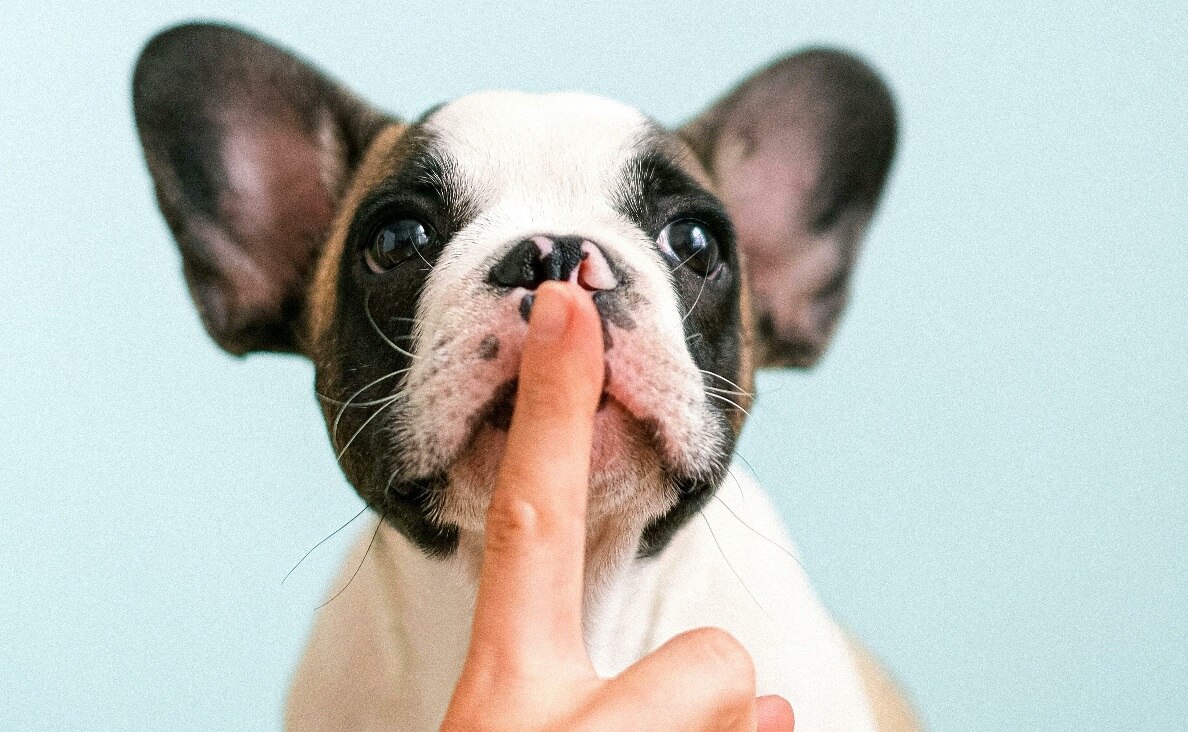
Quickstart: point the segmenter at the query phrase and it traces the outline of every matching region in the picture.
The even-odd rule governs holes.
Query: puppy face
[[[608,557],[654,553],[708,500],[723,477],[749,405],[752,364],[808,366],[821,353],[844,302],[847,273],[891,162],[895,117],[886,89],[863,64],[836,52],[808,52],[770,66],[679,132],[667,132],[636,110],[581,94],[478,93],[441,106],[412,125],[375,112],[289,54],[242,32],[219,26],[186,26],[160,35],[145,49],[133,83],[137,120],[163,211],[180,245],[189,285],[209,331],[229,351],[292,350],[312,358],[332,444],[348,478],[371,507],[430,554],[450,554],[463,536],[479,534],[510,420],[522,344],[535,290],[545,280],[570,280],[589,290],[602,318],[607,379],[596,421],[590,501],[593,544]]]
[[[327,418],[346,473],[368,501],[434,550],[446,550],[441,526],[480,532],[510,419],[519,359],[535,288],[547,279],[573,280],[591,292],[602,318],[607,377],[595,432],[591,493],[592,526],[613,525],[615,537],[635,536],[684,497],[707,492],[721,480],[748,397],[731,384],[740,383],[740,273],[733,232],[722,204],[695,177],[707,178],[677,139],[633,110],[605,100],[579,95],[532,96],[499,91],[451,102],[371,151],[380,180],[358,185],[359,204],[341,217],[318,270],[311,310],[332,315],[312,326],[313,351]]]

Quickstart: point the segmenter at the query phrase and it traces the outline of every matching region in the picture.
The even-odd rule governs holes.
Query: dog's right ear
[[[221,347],[236,355],[259,350],[298,352],[302,350],[305,288],[348,181],[377,133],[394,120],[376,112],[316,70],[285,51],[244,32],[222,25],[192,24],[166,30],[149,41],[136,66],[133,82],[134,113],[160,208],[180,248],[187,284],[208,332]]]

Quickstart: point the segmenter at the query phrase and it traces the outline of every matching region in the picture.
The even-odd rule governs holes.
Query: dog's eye
[[[424,257],[423,251],[429,247],[429,236],[424,224],[414,219],[398,219],[387,224],[378,230],[369,243],[364,254],[366,262],[372,271],[381,273],[391,269],[408,260],[419,257]]]
[[[686,267],[702,276],[707,276],[715,272],[719,264],[719,249],[717,241],[704,225],[694,220],[682,220],[667,224],[657,238],[657,244],[663,252],[677,262],[676,268]]]

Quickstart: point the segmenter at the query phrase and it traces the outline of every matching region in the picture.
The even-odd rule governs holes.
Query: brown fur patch
[[[717,195],[716,187],[713,178],[693,150],[684,139],[675,135],[666,135],[667,145],[673,161],[680,168],[706,190]]]
[[[848,643],[872,707],[878,732],[920,732],[924,729],[906,695],[896,682],[873,655],[853,636],[847,636]]]
[[[355,211],[369,191],[395,170],[410,148],[407,144],[409,125],[393,123],[378,134],[365,155],[334,218],[326,244],[320,256],[307,299],[309,338],[314,353],[308,354],[318,363],[316,355],[334,309],[339,268],[347,233]]]

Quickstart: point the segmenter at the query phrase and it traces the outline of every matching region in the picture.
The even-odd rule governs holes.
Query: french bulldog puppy
[[[351,587],[322,609],[292,689],[286,719],[289,730],[434,730],[441,721],[466,652],[487,505],[507,435],[522,345],[536,287],[548,280],[571,280],[590,292],[601,316],[607,378],[596,422],[591,471],[585,607],[588,647],[601,674],[615,674],[680,631],[715,624],[736,636],[755,658],[759,693],[780,693],[793,703],[799,731],[912,729],[911,712],[877,665],[844,635],[816,598],[765,495],[730,464],[750,404],[756,367],[809,367],[820,358],[845,303],[850,272],[894,155],[897,121],[890,93],[868,66],[841,52],[814,49],[775,61],[675,132],[622,104],[583,94],[476,93],[434,108],[412,123],[376,110],[285,50],[229,26],[198,24],[168,29],[149,42],[136,66],[133,89],[136,122],[162,213],[180,248],[186,281],[208,333],[227,352],[280,351],[303,355],[316,365],[316,388],[335,454],[348,479],[378,518],[344,566]]]

